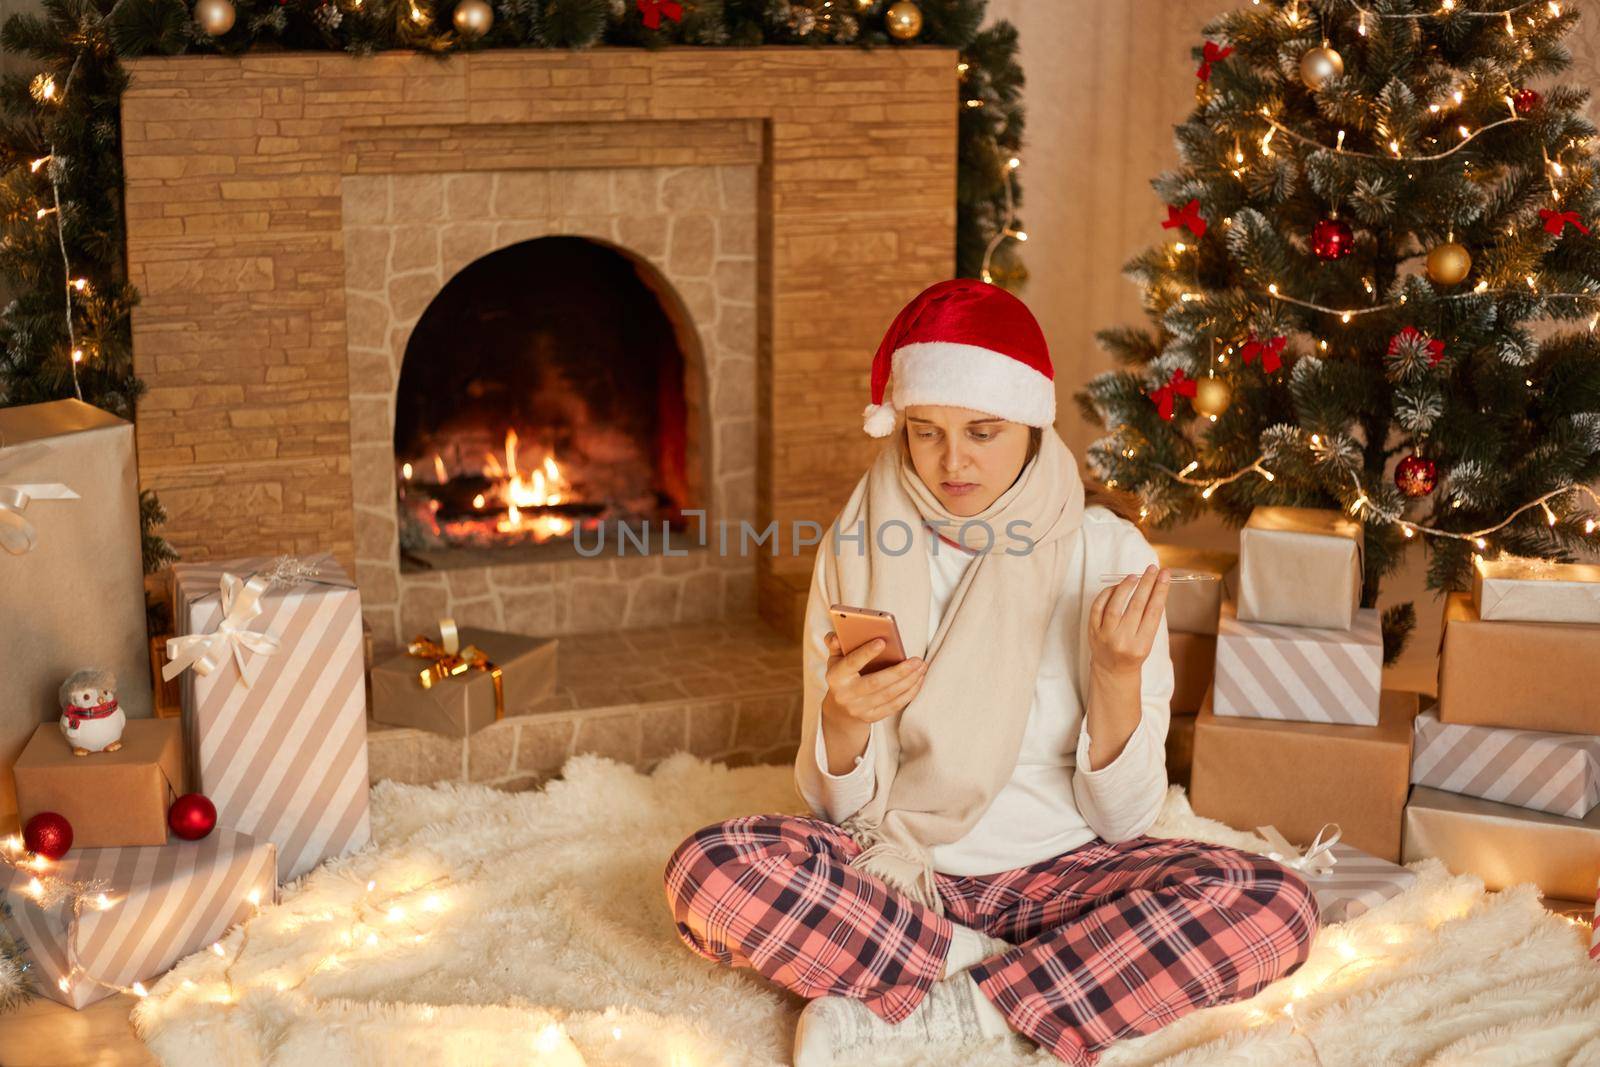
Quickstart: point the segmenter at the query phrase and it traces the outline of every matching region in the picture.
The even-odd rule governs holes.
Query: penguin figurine
[[[74,672],[60,687],[59,698],[62,709],[60,724],[64,736],[75,756],[85,756],[92,752],[115,752],[122,747],[121,737],[126,723],[125,713],[119,708],[116,696],[116,678],[112,671],[101,669],[86,669]]]

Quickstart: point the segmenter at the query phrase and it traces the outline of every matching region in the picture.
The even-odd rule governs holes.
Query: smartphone
[[[901,662],[906,658],[895,618],[890,612],[833,603],[829,608],[834,631],[839,640],[841,653],[846,655],[874,638],[884,638],[885,647],[861,669],[861,675],[869,674]]]

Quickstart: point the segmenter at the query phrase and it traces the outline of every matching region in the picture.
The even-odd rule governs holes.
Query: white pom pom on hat
[[[934,284],[912,299],[895,318],[875,353],[871,374],[871,401],[863,411],[863,429],[872,437],[886,437],[894,431],[899,411],[920,403],[970,408],[1030,426],[1051,426],[1056,414],[1052,364],[1041,328],[1025,303],[1000,287],[975,279],[953,279]],[[892,372],[892,399],[886,395]]]

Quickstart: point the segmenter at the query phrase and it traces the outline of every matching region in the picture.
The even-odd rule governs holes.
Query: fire
[[[547,454],[541,466],[532,470],[526,481],[518,464],[518,438],[514,430],[507,430],[505,442],[505,470],[497,470],[499,465],[491,455],[483,473],[489,477],[509,477],[504,489],[504,498],[507,504],[507,517],[497,523],[497,530],[502,533],[533,529],[541,538],[569,534],[573,523],[568,517],[539,515],[524,520],[521,510],[551,506],[563,503],[570,488],[553,456]]]

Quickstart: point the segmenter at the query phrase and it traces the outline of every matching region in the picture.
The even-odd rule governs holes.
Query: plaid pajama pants
[[[1302,877],[1282,865],[1253,853],[1191,840],[1143,836],[1113,843],[1097,839],[1062,855],[998,874],[964,877],[935,873],[945,917],[847,864],[861,850],[838,825],[808,817],[757,814],[706,826],[681,843],[664,871],[666,893],[681,941],[708,961],[749,968],[806,999],[827,995],[854,997],[886,1021],[900,1023],[942,974],[954,920],[1016,945],[967,972],[1017,1031],[1069,1063],[1086,1067],[1113,1041],[1155,1031],[1194,1009],[1243,999],[1301,967],[1318,924],[1315,900]]]

